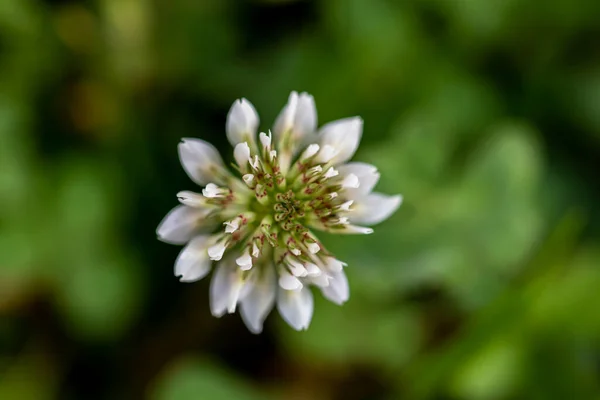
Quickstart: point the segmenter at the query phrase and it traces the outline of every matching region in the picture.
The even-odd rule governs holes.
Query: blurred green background
[[[596,0],[327,0],[316,1],[150,0],[0,0],[0,399],[210,399],[408,399],[413,400],[600,399],[600,110],[600,2]],[[348,265],[351,300],[341,308],[318,298],[309,332],[295,332],[272,313],[261,336],[250,335],[237,315],[216,319],[209,315],[208,280],[182,285],[172,274],[179,248],[156,241],[155,228],[175,202],[178,190],[198,190],[179,166],[176,146],[182,136],[202,137],[232,156],[223,131],[227,110],[235,99],[246,96],[257,107],[266,131],[293,89],[314,94],[321,123],[355,114],[365,119],[363,143],[354,159],[377,164],[382,174],[379,191],[404,194],[402,209],[367,237],[323,237],[325,243]]]

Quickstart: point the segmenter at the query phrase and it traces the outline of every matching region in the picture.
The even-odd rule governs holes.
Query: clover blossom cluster
[[[315,230],[341,234],[369,234],[374,231],[368,227],[387,218],[398,208],[402,200],[400,195],[389,196],[372,191],[380,176],[375,166],[359,162],[349,162],[358,147],[362,135],[363,121],[358,116],[330,122],[317,130],[317,114],[313,97],[308,94],[292,92],[270,131],[257,134],[259,118],[254,106],[245,99],[235,101],[227,116],[226,129],[227,138],[233,147],[234,168],[227,168],[215,147],[200,139],[183,139],[179,146],[179,156],[184,169],[191,179],[202,188],[201,193],[184,191],[177,194],[180,204],[165,217],[157,229],[158,239],[172,244],[186,244],[175,262],[175,274],[183,282],[194,282],[208,275],[214,267],[210,289],[210,306],[212,314],[218,317],[239,310],[243,321],[251,332],[260,333],[267,316],[275,305],[284,320],[296,330],[308,329],[314,309],[312,287],[318,288],[326,299],[340,305],[349,299],[348,283],[344,270],[347,264],[334,257],[315,234]]]

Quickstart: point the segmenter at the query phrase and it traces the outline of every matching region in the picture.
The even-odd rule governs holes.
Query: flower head
[[[245,99],[236,101],[229,112],[226,125],[227,138],[234,148],[235,173],[225,166],[217,150],[211,144],[199,139],[183,139],[179,146],[179,154],[183,167],[192,180],[203,187],[200,194],[184,191],[177,195],[181,204],[173,209],[163,220],[157,230],[159,239],[172,244],[186,244],[175,263],[175,274],[184,282],[192,282],[204,278],[216,261],[210,289],[210,304],[212,315],[219,317],[226,313],[234,313],[238,307],[243,320],[251,332],[260,333],[265,319],[275,305],[284,320],[296,330],[308,329],[313,311],[313,286],[319,289],[326,298],[339,305],[349,299],[348,283],[344,271],[345,264],[334,257],[314,234],[315,230],[343,234],[370,234],[374,230],[364,226],[378,223],[389,217],[401,205],[402,197],[371,192],[380,178],[375,166],[358,162],[348,162],[357,149],[362,133],[363,120],[358,117],[348,118],[329,123],[317,131],[317,117],[313,97],[305,93],[292,92],[286,105],[278,117],[271,132],[257,134],[259,119],[254,107]]]

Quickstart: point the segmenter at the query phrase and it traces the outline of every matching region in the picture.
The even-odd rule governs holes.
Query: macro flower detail
[[[349,299],[348,283],[344,270],[346,264],[333,256],[313,232],[320,231],[342,234],[371,234],[373,230],[365,226],[379,223],[389,217],[401,205],[402,197],[372,192],[380,177],[376,167],[362,162],[349,162],[358,147],[362,135],[363,121],[358,116],[328,123],[317,130],[317,115],[313,97],[309,94],[292,92],[287,103],[275,121],[272,131],[257,133],[259,118],[254,106],[245,99],[235,101],[227,116],[226,135],[233,148],[234,168],[227,168],[219,153],[211,144],[199,139],[183,139],[179,146],[179,156],[184,169],[191,179],[203,188],[200,193],[185,191],[176,194],[181,204],[168,213],[157,229],[158,238],[166,243],[185,244],[175,263],[175,274],[183,282],[194,282],[207,276],[215,264],[210,287],[210,312],[217,317],[239,310],[243,321],[251,332],[260,333],[267,316],[275,306],[284,320],[296,330],[307,330],[313,314],[313,286],[329,300],[340,305]]]

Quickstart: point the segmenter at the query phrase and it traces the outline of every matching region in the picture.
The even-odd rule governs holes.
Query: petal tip
[[[390,204],[390,211],[389,215],[386,219],[390,217],[393,213],[395,213],[402,204],[403,200],[403,196],[398,194],[399,195],[396,195],[390,196],[389,200]]]
[[[397,206],[399,207],[403,202],[403,195],[399,194],[398,194],[394,196],[393,195],[393,199],[398,203]]]

